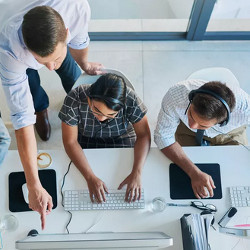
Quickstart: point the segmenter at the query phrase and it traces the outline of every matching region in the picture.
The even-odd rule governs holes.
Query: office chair
[[[235,76],[229,69],[221,67],[212,67],[210,68],[205,68],[194,72],[190,75],[189,75],[187,79],[198,79],[210,81],[221,81],[222,83],[226,83],[227,86],[239,86],[239,82]]]
[[[86,84],[91,84],[97,81],[97,79],[102,75],[89,75],[85,73],[83,73],[78,79],[73,86],[72,89],[78,87],[79,85]],[[135,90],[134,86],[133,85],[129,79],[121,72],[115,69],[105,69],[103,70],[107,73],[112,73],[122,77],[125,81],[126,85],[132,89]]]

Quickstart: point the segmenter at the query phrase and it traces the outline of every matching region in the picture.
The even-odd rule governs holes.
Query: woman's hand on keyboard
[[[104,182],[100,179],[94,175],[95,176],[93,176],[87,180],[88,187],[89,191],[90,198],[92,202],[97,201],[95,202],[101,203],[103,200],[104,202],[106,201],[105,192],[108,193],[108,190]]]
[[[141,176],[140,174],[136,174],[132,173],[119,185],[118,189],[120,190],[125,185],[127,185],[127,188],[125,197],[125,201],[127,202],[131,202],[131,201],[135,202],[136,200],[140,200],[141,196]]]

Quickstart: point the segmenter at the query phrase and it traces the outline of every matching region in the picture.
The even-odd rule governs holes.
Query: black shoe
[[[48,118],[48,113],[47,109],[45,109],[39,112],[36,112],[36,122],[35,127],[38,134],[43,141],[48,141],[50,137],[51,133],[51,127]]]

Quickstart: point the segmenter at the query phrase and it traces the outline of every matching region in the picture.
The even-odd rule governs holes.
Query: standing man
[[[158,120],[154,135],[155,142],[161,151],[172,161],[182,168],[190,177],[192,186],[194,193],[197,198],[204,198],[208,195],[206,189],[211,197],[213,196],[214,183],[211,176],[199,170],[184,152],[181,146],[188,146],[229,145],[238,145],[240,144],[247,145],[246,129],[246,125],[250,124],[250,96],[239,87],[235,86],[231,89],[220,82],[207,82],[200,80],[188,80],[179,83],[170,88],[163,99],[160,112],[158,116]]]
[[[47,109],[49,105],[48,96],[40,85],[40,80],[37,70],[45,66],[50,70],[55,70],[62,80],[62,84],[66,92],[70,92],[71,88],[81,73],[77,63],[87,74],[101,74],[102,64],[88,62],[88,47],[89,43],[88,28],[88,23],[90,19],[90,9],[87,0],[77,0],[73,1],[67,0],[36,0],[26,6],[18,13],[7,21],[0,32],[0,74],[4,90],[9,107],[11,111],[11,118],[15,130],[19,154],[23,165],[29,194],[29,205],[31,209],[37,211],[41,214],[42,228],[45,226],[45,215],[50,212],[53,206],[51,197],[42,186],[38,177],[37,162],[37,147],[33,125],[34,123],[38,133],[43,140],[48,140],[50,136],[50,125],[48,119]]]

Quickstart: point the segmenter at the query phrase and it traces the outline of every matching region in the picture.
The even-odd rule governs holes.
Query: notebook
[[[170,195],[171,199],[197,199],[194,194],[191,185],[191,181],[188,175],[179,167],[175,164],[171,163],[169,168],[170,186]],[[208,199],[221,199],[222,197],[221,177],[220,172],[220,165],[216,163],[203,163],[201,164],[195,164],[199,169],[208,174],[212,176],[216,189],[214,189],[214,196],[210,198],[205,198]]]

